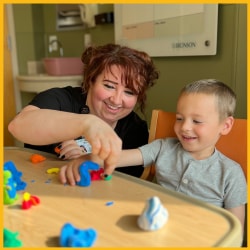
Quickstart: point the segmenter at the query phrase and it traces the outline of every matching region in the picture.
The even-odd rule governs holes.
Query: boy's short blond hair
[[[232,89],[221,81],[214,79],[203,79],[188,84],[181,90],[180,95],[191,93],[202,93],[215,96],[217,100],[217,103],[220,121],[230,116],[234,116],[235,109],[236,105],[236,95]]]

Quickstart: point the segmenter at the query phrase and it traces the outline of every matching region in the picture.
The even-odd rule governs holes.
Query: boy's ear
[[[231,116],[229,117],[227,117],[223,122],[223,126],[221,131],[221,135],[227,135],[231,130],[233,126],[234,122],[234,118]]]

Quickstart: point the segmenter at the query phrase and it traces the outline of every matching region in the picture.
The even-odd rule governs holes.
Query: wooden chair
[[[217,149],[227,156],[240,164],[244,172],[246,179],[247,179],[247,119],[235,119],[234,124],[230,133],[224,136],[221,136],[219,140],[216,145]],[[149,142],[159,138],[170,137],[176,137],[174,130],[174,124],[176,119],[176,115],[172,112],[168,112],[161,110],[153,110],[152,113],[149,136]],[[151,165],[150,167],[146,167],[141,177],[146,180],[151,181],[154,179],[155,173],[155,166]],[[243,241],[242,245],[243,247],[247,246],[247,206],[246,204],[245,224]]]
[[[244,172],[246,179],[247,177],[247,119],[235,119],[233,127],[229,134],[221,137],[216,145],[217,149],[227,156],[240,164]],[[167,112],[162,110],[153,110],[152,113],[149,136],[149,142],[159,138],[170,137],[176,137],[174,130],[174,125],[176,118],[175,113],[171,112]],[[147,180],[152,181],[154,177],[155,173],[155,169],[154,165],[145,168],[141,178]]]

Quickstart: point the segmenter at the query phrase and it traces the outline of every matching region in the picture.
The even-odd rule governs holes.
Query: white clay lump
[[[146,203],[145,207],[142,213],[139,217],[137,221],[139,227],[144,230],[149,231],[154,231],[159,229],[163,227],[167,221],[169,215],[167,210],[162,204],[159,198],[155,196],[150,198],[146,201]]]

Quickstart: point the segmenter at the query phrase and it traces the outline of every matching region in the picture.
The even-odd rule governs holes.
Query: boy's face
[[[193,157],[198,160],[208,158],[214,151],[215,145],[221,134],[226,123],[220,121],[215,96],[206,94],[198,93],[182,94],[177,103],[176,120],[174,128],[175,132],[183,147],[186,151],[190,152]]]

